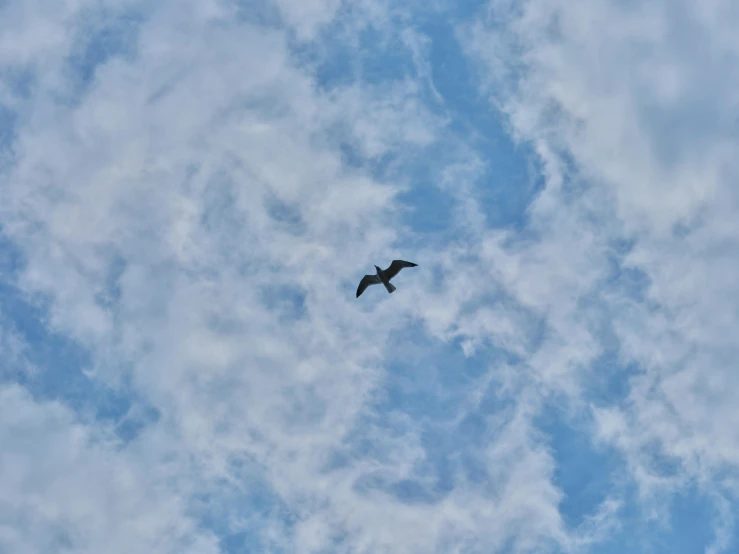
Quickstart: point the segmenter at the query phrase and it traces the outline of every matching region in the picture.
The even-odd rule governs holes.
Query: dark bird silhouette
[[[356,294],[357,299],[361,295],[368,286],[376,284],[383,284],[389,293],[395,292],[396,287],[390,283],[390,280],[398,274],[401,269],[408,267],[415,267],[418,265],[411,262],[400,260],[393,260],[389,267],[384,270],[375,265],[376,271],[376,275],[365,275],[360,282]]]

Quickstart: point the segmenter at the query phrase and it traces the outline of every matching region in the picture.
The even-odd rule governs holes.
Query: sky
[[[731,0],[407,0],[0,0],[0,553],[355,554],[505,554],[726,553],[739,549],[739,408],[739,279],[739,5]],[[396,293],[374,286],[355,299],[359,279],[397,258],[419,264],[395,277]]]

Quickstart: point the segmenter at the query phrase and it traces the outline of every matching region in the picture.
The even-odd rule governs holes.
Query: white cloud
[[[17,386],[4,386],[0,391],[0,437],[4,446],[0,459],[0,550],[22,554],[72,549],[76,552],[110,552],[151,551],[207,554],[219,552],[216,536],[198,529],[197,522],[187,514],[187,498],[161,485],[171,476],[165,467],[148,463],[147,456],[135,451],[120,451],[109,436],[79,423],[68,409],[56,403],[38,403]]]

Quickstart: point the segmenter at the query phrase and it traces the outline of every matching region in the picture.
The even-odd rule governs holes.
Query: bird
[[[402,260],[393,260],[389,267],[383,270],[375,264],[376,271],[376,275],[365,275],[360,282],[356,294],[357,299],[361,295],[368,286],[376,284],[383,284],[389,293],[395,292],[396,287],[390,283],[390,280],[398,274],[401,269],[408,267],[416,267],[418,264]]]

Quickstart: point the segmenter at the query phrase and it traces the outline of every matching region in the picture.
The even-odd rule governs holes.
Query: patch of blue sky
[[[484,486],[488,479],[485,460],[477,446],[486,444],[499,430],[490,424],[490,418],[504,414],[514,403],[514,399],[501,395],[487,377],[493,365],[508,363],[504,353],[487,352],[476,356],[465,357],[460,348],[428,340],[420,326],[411,326],[395,337],[394,343],[388,346],[389,359],[386,368],[385,382],[355,432],[348,437],[344,451],[336,454],[332,464],[343,465],[354,459],[368,459],[385,460],[389,453],[374,437],[379,436],[404,437],[409,433],[416,435],[425,455],[415,461],[411,474],[400,478],[384,470],[365,475],[356,484],[356,490],[366,493],[381,492],[407,504],[421,503],[432,504],[444,498],[461,479]]]
[[[0,104],[0,172],[2,169],[2,158],[7,156],[12,145],[12,143],[15,133],[17,114],[12,110],[7,107]]]
[[[430,40],[429,58],[430,76],[435,89],[443,100],[443,108],[450,121],[449,128],[478,151],[488,167],[476,192],[489,225],[494,227],[505,226],[520,227],[526,223],[526,208],[543,185],[532,165],[533,153],[526,144],[514,144],[499,113],[492,109],[488,99],[481,92],[478,76],[470,60],[461,47],[456,30],[450,21],[433,21],[419,28]]]
[[[96,379],[90,377],[85,373],[91,366],[91,359],[87,350],[74,341],[54,331],[49,324],[49,308],[40,297],[30,298],[14,284],[25,262],[19,249],[0,232],[0,325],[16,333],[28,347],[24,353],[35,372],[14,372],[9,376],[13,381],[26,387],[33,396],[40,400],[60,400],[84,419],[94,419],[104,423],[113,425],[116,433],[125,442],[134,439],[143,427],[159,417],[157,411],[143,404],[124,388],[117,390]],[[128,417],[135,404],[137,408],[137,417]],[[111,286],[117,281],[112,274]],[[115,288],[111,288],[111,296],[115,296]]]
[[[345,162],[354,167],[366,171],[374,178],[383,180],[399,177],[411,188],[397,197],[405,208],[405,221],[415,232],[430,233],[448,230],[453,223],[452,210],[453,195],[434,185],[439,178],[438,172],[443,165],[437,160],[448,157],[441,146],[427,150],[420,156],[406,151],[388,153],[369,159],[364,158],[349,136],[338,142]],[[361,34],[359,53],[342,48],[332,48],[315,69],[319,86],[328,90],[334,87],[348,85],[358,80],[377,85],[413,76],[415,69],[410,54],[398,37],[380,48],[375,45],[382,42],[382,32],[368,27]],[[336,135],[340,134],[342,130],[336,129]],[[442,154],[441,158],[433,154]]]
[[[91,10],[78,23],[76,42],[67,61],[66,75],[70,88],[59,100],[68,102],[73,105],[81,101],[86,91],[94,81],[96,71],[105,64],[114,58],[131,59],[135,56],[139,29],[145,18],[143,13],[133,11]]]
[[[33,91],[34,86],[36,82],[36,76],[29,68],[21,66],[9,66],[7,65],[0,68],[0,79],[10,95],[16,98],[24,99],[29,97]]]
[[[238,23],[245,22],[263,27],[276,29],[280,27],[282,23],[282,19],[278,7],[275,3],[268,0],[228,0],[223,4],[228,4],[233,10],[234,17]]]
[[[404,77],[412,73],[414,69],[412,57],[398,34],[388,35],[385,29],[367,26],[358,30],[356,36],[351,36],[352,44],[347,44],[348,38],[343,31],[343,21],[340,17],[324,30],[322,41],[313,43],[291,42],[291,50],[295,58],[301,66],[312,69],[316,77],[316,84],[319,90],[328,91],[335,87],[349,85],[359,81],[377,84]]]
[[[713,540],[715,532],[713,515],[714,509],[712,502],[693,486],[673,496],[670,505],[669,522],[664,526],[651,526],[650,537],[656,552],[683,554],[703,551]]]
[[[237,479],[238,485],[232,480],[218,482],[211,492],[194,495],[189,504],[189,510],[198,521],[201,527],[210,531],[217,537],[223,553],[233,554],[257,552],[287,552],[298,515],[288,507],[269,485],[269,481],[253,463],[236,460],[231,463],[232,475]],[[273,533],[265,531],[267,526],[274,527],[277,520],[280,528]]]
[[[123,256],[116,252],[108,253],[109,258],[105,283],[105,290],[96,296],[96,301],[102,308],[112,308],[117,305],[121,297],[120,280],[127,266],[127,264]]]
[[[525,231],[529,221],[528,208],[535,197],[545,186],[543,166],[529,143],[516,140],[504,115],[494,108],[494,102],[500,92],[514,86],[522,74],[521,68],[507,66],[508,71],[504,81],[495,81],[500,90],[490,88],[490,84],[460,43],[460,37],[468,31],[467,26],[476,19],[472,15],[482,16],[486,13],[479,2],[465,2],[459,5],[459,13],[447,20],[432,20],[419,29],[431,39],[430,59],[431,77],[452,123],[449,127],[461,136],[479,152],[488,166],[479,188],[480,200],[489,225],[495,227],[507,227],[519,232]],[[575,165],[565,152],[560,151],[564,172],[574,174]],[[568,180],[566,186],[572,188],[578,181]]]
[[[0,84],[7,95],[6,103],[0,102],[0,174],[13,162],[14,157],[13,150],[13,143],[20,115],[18,111],[18,105],[30,98],[34,89],[35,78],[32,72],[25,68],[7,66],[0,69]]]
[[[410,415],[432,417],[440,415],[443,419],[454,414],[460,398],[451,398],[459,394],[467,394],[477,387],[493,366],[510,364],[514,361],[513,357],[503,350],[492,348],[481,348],[470,356],[465,356],[457,341],[453,340],[447,343],[430,338],[419,324],[410,324],[402,332],[398,332],[387,346],[387,352],[390,363],[388,370],[388,386],[394,388],[394,393],[403,397],[396,399]],[[411,395],[430,396],[427,400],[416,403],[411,402]]]
[[[89,362],[89,358],[84,350],[79,345],[59,335],[52,333],[47,326],[48,308],[26,297],[21,290],[16,287],[15,282],[25,262],[21,252],[16,245],[0,232],[0,296],[2,308],[2,315],[5,320],[3,327],[9,327],[17,332],[30,347],[28,354],[30,363],[40,368],[56,367],[85,367]],[[67,384],[72,392],[76,387],[76,383],[68,382],[56,372],[44,373],[43,378],[38,381],[36,391],[47,394]]]
[[[643,374],[643,369],[636,364],[623,362],[615,349],[608,349],[590,364],[587,379],[583,380],[582,385],[584,394],[595,407],[618,406],[622,405],[627,399],[631,389],[631,381],[633,377]]]
[[[274,222],[278,224],[282,230],[298,236],[305,233],[306,226],[301,214],[300,208],[296,205],[292,205],[284,201],[272,193],[266,193],[264,200],[264,206],[268,214]]]
[[[307,313],[305,293],[296,285],[286,284],[272,284],[264,286],[260,288],[260,298],[263,304],[273,313],[277,314],[280,321],[285,323],[303,319]]]
[[[115,419],[124,416],[130,406],[130,400],[99,382],[86,376],[85,371],[91,364],[88,352],[77,343],[51,330],[48,325],[48,309],[24,298],[23,294],[14,286],[3,283],[0,287],[0,302],[3,307],[4,327],[14,329],[29,347],[26,354],[29,361],[39,372],[18,375],[18,382],[27,387],[32,394],[38,398],[63,400],[68,406],[80,413],[91,410],[105,419]]]
[[[556,464],[554,484],[562,490],[564,497],[559,507],[560,513],[569,528],[575,528],[584,523],[588,517],[595,515],[602,502],[606,500],[614,488],[614,483],[619,473],[624,467],[624,461],[611,449],[605,449],[593,444],[587,428],[589,422],[585,417],[572,415],[554,405],[548,405],[539,415],[536,423],[538,429],[545,433],[548,438],[549,447]]]
[[[389,36],[385,30],[367,27],[359,31],[358,48],[347,48],[340,33],[319,46],[296,45],[296,53],[303,62],[314,67],[318,86],[326,90],[360,81],[366,84],[379,85],[411,79],[421,86],[417,96],[429,112],[446,120],[445,139],[425,149],[421,155],[406,151],[389,154],[370,160],[364,160],[349,140],[340,142],[346,161],[381,179],[401,175],[410,188],[398,198],[407,207],[406,222],[414,231],[425,234],[459,232],[454,219],[454,194],[438,186],[443,169],[459,155],[456,144],[465,144],[478,153],[485,166],[472,189],[489,226],[520,229],[526,225],[527,207],[543,185],[533,161],[533,153],[527,145],[513,143],[499,114],[492,110],[488,99],[482,94],[475,69],[459,43],[456,23],[477,9],[479,2],[468,2],[444,13],[421,18],[413,30],[429,40],[427,51],[428,72],[418,66],[411,50],[399,34]]]
[[[638,495],[637,488],[619,452],[593,443],[587,428],[590,422],[586,416],[572,414],[550,405],[541,413],[536,426],[548,436],[549,447],[556,464],[554,482],[565,494],[558,508],[566,524],[573,529],[586,523],[588,517],[595,515],[601,503],[611,496],[623,503],[618,514],[618,527],[611,531],[608,539],[590,548],[594,554],[613,554],[625,552],[642,552],[650,554],[679,554],[703,551],[714,540],[716,511],[715,503],[696,486],[690,486],[667,498],[667,520],[651,519]],[[677,475],[679,461],[666,458],[656,448],[651,451],[651,469],[655,474],[667,477]],[[613,402],[615,397],[624,397],[627,391],[622,383],[605,391],[603,397]],[[738,538],[734,531],[732,543]],[[624,372],[623,380],[630,372]]]
[[[624,266],[621,260],[611,257],[609,261],[611,271],[606,285],[618,291],[622,299],[629,299],[643,306],[653,307],[653,300],[649,298],[649,288],[651,284],[649,277],[644,271],[633,267]]]
[[[650,518],[640,507],[635,488],[631,486],[626,489],[623,499],[625,503],[619,514],[619,528],[606,540],[591,549],[594,554],[619,554],[625,552],[638,552],[646,554],[687,554],[706,551],[707,546],[713,542],[715,537],[715,508],[710,500],[695,487],[690,487],[684,491],[669,498],[668,519],[664,521]],[[733,533],[728,552],[736,542],[737,534]]]

